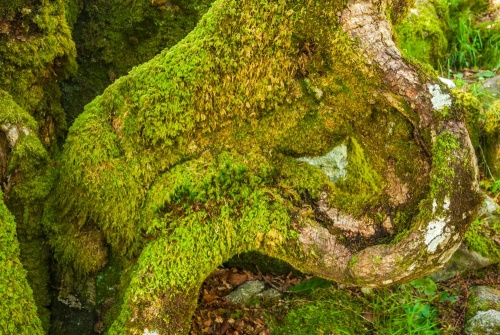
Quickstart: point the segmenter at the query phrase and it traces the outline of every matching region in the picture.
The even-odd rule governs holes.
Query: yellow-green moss
[[[376,170],[374,170],[366,155],[365,151],[354,137],[350,137],[347,170],[347,177],[343,180],[337,182],[332,192],[331,201],[336,207],[345,210],[345,212],[357,215],[364,213],[367,209],[372,208],[377,205],[380,206],[385,201],[381,199],[383,184],[382,178]]]
[[[165,48],[171,47],[183,38],[193,29],[203,13],[209,8],[212,0],[203,0],[187,1],[183,0],[161,1],[156,5],[152,0],[120,1],[96,0],[85,1],[77,0],[66,0],[68,22],[73,28],[73,36],[77,47],[79,68],[78,72],[63,82],[61,86],[64,93],[62,102],[70,123],[82,112],[85,105],[98,95],[102,93],[104,89],[118,78],[126,74],[134,67],[149,60]]]
[[[438,0],[426,1],[417,2],[414,10],[410,12],[406,20],[395,27],[398,44],[405,56],[416,59],[421,62],[430,64],[437,68],[439,64],[443,64],[444,59],[447,56],[448,42],[447,36],[448,32],[448,14],[446,1]]]
[[[486,221],[481,218],[476,218],[473,222],[465,234],[465,243],[469,249],[477,252],[483,256],[495,260],[500,259],[500,246],[494,241],[500,237],[500,221],[495,219]]]
[[[481,123],[480,119],[483,117],[483,108],[479,99],[472,94],[461,90],[456,89],[452,90],[454,101],[457,107],[457,113],[456,118],[464,120],[468,129],[470,138],[474,148],[477,152],[479,149],[479,144],[481,133]]]
[[[378,212],[389,203],[386,194],[388,161],[392,162],[393,172],[408,184],[413,206],[428,192],[425,164],[407,164],[408,161],[429,162],[414,138],[412,125],[378,93],[381,82],[376,68],[364,61],[362,53],[338,25],[337,14],[344,4],[320,1],[305,4],[301,1],[241,0],[218,0],[185,39],[117,80],[85,108],[72,126],[61,157],[59,181],[46,217],[56,258],[66,267],[72,267],[83,275],[98,271],[105,263],[86,260],[91,244],[82,245],[80,254],[75,252],[75,236],[98,230],[114,252],[133,262],[123,271],[131,280],[121,287],[119,313],[109,331],[113,334],[142,333],[145,328],[171,333],[187,332],[186,316],[195,307],[198,286],[212,270],[235,254],[252,250],[278,256],[280,249],[293,244],[298,235],[292,223],[295,212],[317,201],[322,190],[337,194],[332,199],[345,214],[368,215],[378,222],[382,219]],[[346,143],[348,150],[347,177],[336,185],[319,169],[295,158],[325,155],[340,143]],[[302,257],[301,250],[287,250],[285,258]],[[404,217],[409,215],[405,204],[392,210]]]
[[[67,74],[75,71],[76,67],[75,58],[76,54],[70,31],[66,23],[65,16],[64,0],[50,1],[44,0],[37,3],[27,0],[12,3],[7,19],[3,21],[0,49],[0,89],[7,91],[19,105],[35,117],[39,123],[43,141],[47,144],[51,143],[55,136],[55,132],[59,131],[59,136],[65,128],[64,112],[60,106],[59,101],[60,95],[57,80],[64,78]]]
[[[482,147],[485,160],[485,169],[486,175],[498,179],[500,178],[500,100],[495,101],[491,107],[487,109],[485,117],[484,132],[482,138],[483,140]]]
[[[20,260],[20,254],[16,231],[16,225],[13,217],[9,212],[3,201],[3,194],[0,190],[0,281],[0,295],[2,298],[0,302],[0,332],[4,334],[44,334],[41,322],[37,315],[37,310],[32,291],[26,278],[26,273]]]
[[[32,116],[13,101],[12,97],[4,91],[0,91],[0,102],[1,108],[0,124],[9,125],[18,129],[19,136],[14,146],[7,153],[8,160],[7,173],[10,177],[8,187],[9,191],[6,195],[6,204],[16,219],[20,250],[20,258],[27,273],[27,278],[33,292],[39,316],[45,329],[48,329],[50,316],[47,308],[50,304],[49,283],[50,251],[46,243],[40,222],[43,209],[43,201],[52,188],[52,176],[48,173],[47,168],[49,157],[43,145],[37,136],[38,125]]]

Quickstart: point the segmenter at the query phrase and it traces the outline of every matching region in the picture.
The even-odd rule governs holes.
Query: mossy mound
[[[16,232],[16,225],[13,217],[8,210],[3,201],[3,194],[0,190],[0,269],[0,295],[2,298],[0,301],[0,331],[4,334],[44,334],[41,322],[37,315],[37,310],[32,291],[26,278],[26,273],[20,260],[20,254],[19,245]]]
[[[2,1],[1,9],[7,10],[6,16],[2,18],[0,36],[0,89],[9,92],[15,101],[35,118],[39,124],[41,138],[47,145],[51,144],[57,135],[62,136],[66,127],[64,112],[59,102],[60,94],[57,81],[62,79],[69,74],[76,71],[76,64],[75,60],[76,52],[69,28],[66,23],[64,0],[50,1],[31,1]],[[6,2],[10,4],[3,7]]]
[[[477,218],[472,224],[466,233],[465,238],[465,244],[469,249],[477,252],[483,256],[494,261],[500,260],[500,247],[497,242],[500,237],[500,212],[488,220]]]
[[[43,323],[44,328],[48,329],[50,316],[47,308],[50,304],[49,289],[49,280],[50,252],[40,223],[43,210],[43,201],[50,191],[52,186],[52,178],[47,169],[49,158],[48,154],[38,137],[38,125],[32,116],[13,101],[12,97],[4,91],[0,90],[0,127],[9,129],[17,134],[15,142],[11,141],[11,148],[6,150],[7,158],[7,167],[4,186],[5,190],[5,203],[16,218],[20,249],[20,258],[27,273],[27,279],[33,290],[39,316]]]
[[[414,8],[410,10],[407,18],[396,25],[395,30],[400,48],[407,57],[415,59],[425,64],[429,64],[444,75],[451,70],[459,71],[463,68],[482,67],[492,69],[500,67],[500,30],[498,22],[488,19],[484,13],[488,11],[489,2],[485,0],[455,0],[449,1],[437,0],[425,1],[415,1]]]
[[[98,95],[102,93],[104,89],[118,78],[128,73],[132,68],[149,60],[165,48],[171,47],[183,38],[193,29],[200,18],[208,9],[213,0],[205,0],[187,1],[183,0],[163,1],[140,0],[136,1],[120,1],[94,0],[88,1],[73,0],[67,1],[67,16],[77,48],[79,69],[77,73],[62,83],[61,87],[64,93],[62,102],[70,124],[83,111],[83,107]]]
[[[448,6],[447,1],[439,0],[429,1],[425,0],[416,1],[414,8],[409,13],[407,19],[402,21],[395,29],[399,46],[405,56],[415,59],[423,63],[432,65],[434,68],[438,68],[446,57],[448,52],[448,36],[449,28],[448,23],[449,19]]]
[[[500,178],[500,100],[496,100],[486,112],[483,138],[484,140],[484,155],[486,162],[486,173],[496,179]]]

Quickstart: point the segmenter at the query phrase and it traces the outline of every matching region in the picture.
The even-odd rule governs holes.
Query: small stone
[[[462,244],[453,255],[449,261],[439,270],[428,276],[436,282],[442,282],[452,278],[459,274],[480,269],[495,263],[495,260],[484,257],[478,253],[470,250]]]
[[[362,293],[367,296],[372,296],[374,292],[373,288],[367,287],[362,287],[361,290]]]
[[[280,298],[282,295],[279,291],[273,288],[271,288],[256,294],[257,297],[261,297],[267,299],[271,299]]]
[[[484,81],[483,84],[484,89],[494,98],[492,99],[496,99],[500,98],[500,76],[495,76]]]
[[[240,286],[235,290],[225,297],[223,298],[229,302],[241,304],[245,304],[253,297],[257,294],[263,291],[265,287],[265,283],[261,281],[248,281]]]
[[[345,177],[347,173],[347,147],[345,144],[343,144],[334,148],[324,156],[312,157],[303,157],[297,158],[298,161],[305,162],[311,165],[318,167],[329,177],[330,181],[334,182]]]
[[[439,80],[445,84],[450,88],[456,88],[456,86],[453,80],[445,78],[439,77]]]

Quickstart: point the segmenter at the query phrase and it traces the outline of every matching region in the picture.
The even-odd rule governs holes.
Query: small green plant
[[[481,37],[481,32],[473,26],[471,17],[468,16],[464,17],[460,17],[456,23],[451,22],[451,29],[456,33],[454,38],[451,42],[450,64],[452,68],[456,69],[456,70],[464,68],[474,67],[478,66],[479,58],[483,48],[483,41]]]
[[[438,306],[456,301],[456,297],[445,291],[440,290],[431,278],[421,278],[406,284],[375,290],[368,290],[365,297],[358,293],[340,290],[330,287],[323,287],[327,282],[314,277],[293,287],[290,291],[304,293],[300,295],[293,295],[289,303],[292,306],[284,317],[271,315],[269,321],[273,334],[299,335],[304,334],[397,334],[412,335],[423,334],[427,335],[440,334],[438,314]]]
[[[438,319],[438,309],[435,305],[435,302],[452,301],[456,298],[449,296],[447,292],[438,293],[437,285],[429,278],[421,278],[410,283],[383,289],[377,291],[372,300],[373,316],[373,326],[376,334],[439,334]]]

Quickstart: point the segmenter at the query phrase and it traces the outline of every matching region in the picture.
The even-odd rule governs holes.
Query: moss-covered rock
[[[500,311],[500,291],[490,287],[486,286],[476,286],[471,288],[469,297],[467,303],[468,305],[466,317],[469,319],[476,315],[480,311],[486,311],[492,309]]]
[[[465,333],[469,335],[480,335],[497,334],[500,330],[500,291],[490,287],[484,286],[476,286],[471,289],[467,304],[467,310],[466,317],[467,321],[465,327]]]
[[[475,219],[465,235],[465,243],[470,249],[477,252],[483,256],[493,260],[500,260],[500,246],[498,242],[500,238],[500,214],[497,213],[488,218],[479,218]]]

